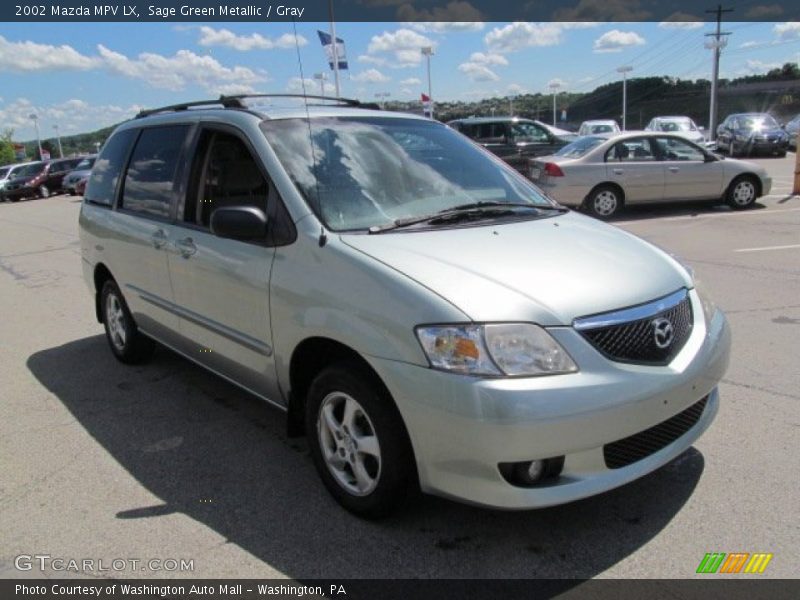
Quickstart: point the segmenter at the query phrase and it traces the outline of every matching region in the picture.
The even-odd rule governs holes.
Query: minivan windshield
[[[694,122],[687,118],[685,119],[676,119],[664,120],[659,123],[659,129],[664,132],[691,131],[696,131],[697,129]]]
[[[519,174],[447,126],[429,120],[377,117],[310,118],[263,121],[261,128],[288,174],[311,207],[329,228],[335,231],[367,229],[386,225],[399,220],[418,218],[464,205],[479,203],[503,203],[550,207],[556,206]]]
[[[19,169],[14,172],[15,177],[27,177],[37,175],[43,171],[45,167],[45,163],[41,162],[37,162],[26,166]]]
[[[588,136],[586,137],[582,137],[558,150],[554,155],[569,158],[578,158],[583,156],[591,150],[606,140],[606,138],[598,137]]]

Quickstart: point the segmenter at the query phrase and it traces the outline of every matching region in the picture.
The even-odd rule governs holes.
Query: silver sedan
[[[626,204],[659,202],[677,200],[724,200],[734,209],[750,208],[758,197],[769,194],[772,181],[763,168],[751,162],[726,158],[716,155],[678,135],[652,132],[630,132],[612,136],[589,136],[581,138],[553,155],[531,161],[529,176],[545,192],[562,204],[581,207],[594,216],[605,219],[614,215]]]

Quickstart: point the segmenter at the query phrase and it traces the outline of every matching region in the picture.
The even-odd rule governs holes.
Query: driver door
[[[668,136],[654,138],[659,154],[664,166],[664,199],[692,200],[716,198],[721,197],[723,190],[723,165],[719,160],[707,161],[706,155],[700,148],[681,138]]]

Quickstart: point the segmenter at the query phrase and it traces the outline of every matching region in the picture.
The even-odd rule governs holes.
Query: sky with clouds
[[[172,23],[4,23],[0,36],[0,128],[13,127],[19,140],[35,137],[29,114],[38,113],[43,138],[52,137],[55,124],[63,135],[91,131],[132,116],[141,108],[249,91],[296,92],[320,93],[314,73],[327,73],[326,94],[333,90],[333,73],[329,71],[316,31],[328,29],[325,23],[297,23],[296,38],[291,23],[176,24]],[[546,92],[553,81],[570,91],[586,92],[620,78],[617,67],[628,64],[634,68],[630,76],[666,75],[693,79],[710,77],[711,53],[703,46],[713,25],[700,23],[363,23],[339,22],[336,34],[345,40],[350,69],[342,72],[342,95],[370,100],[388,92],[390,99],[413,100],[428,89],[422,46],[432,46],[433,97],[442,100],[467,100],[530,92]],[[722,78],[761,73],[800,57],[800,23],[727,23],[724,30],[732,32],[721,62]]]

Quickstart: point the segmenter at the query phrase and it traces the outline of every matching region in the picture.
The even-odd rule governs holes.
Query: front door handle
[[[675,173],[676,173],[679,171],[679,167],[675,166],[670,166],[672,167],[668,167],[669,171]]]
[[[193,242],[192,238],[188,237],[181,240],[176,241],[175,245],[182,257],[187,258],[195,254],[197,249]]]
[[[622,175],[624,172],[624,170],[620,168],[614,168],[613,171],[614,174],[618,175]]]
[[[151,241],[154,248],[159,249],[163,248],[166,244],[168,240],[165,231],[162,229],[158,229],[152,234]]]

